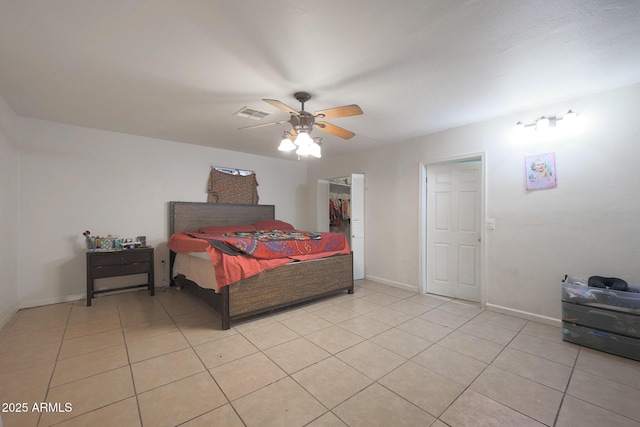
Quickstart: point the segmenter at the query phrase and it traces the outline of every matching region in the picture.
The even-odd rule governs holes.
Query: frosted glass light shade
[[[311,155],[317,158],[321,158],[321,149],[320,145],[314,142],[310,146],[310,155]]]
[[[540,118],[542,119],[537,120],[536,125],[536,129],[541,129],[539,130],[546,129],[549,127],[549,119],[545,117]]]
[[[295,144],[288,138],[284,137],[286,138],[283,138],[278,147],[279,152],[280,151],[284,151],[286,152],[295,150],[297,148]]]
[[[296,154],[303,156],[308,156],[311,152],[311,144],[303,144],[305,145],[300,145],[296,151]]]
[[[565,115],[563,119],[568,121],[569,122],[575,120],[578,114],[571,110],[569,110]]]
[[[300,132],[297,136],[295,141],[294,141],[297,146],[302,146],[309,145],[313,143],[313,140],[307,132]]]

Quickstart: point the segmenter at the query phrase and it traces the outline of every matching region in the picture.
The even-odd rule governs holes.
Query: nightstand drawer
[[[92,267],[91,272],[93,279],[99,278],[112,277],[116,276],[136,274],[143,273],[148,273],[150,270],[150,265],[147,261],[142,263],[138,263],[123,265],[119,265],[99,267]]]
[[[94,253],[91,258],[91,267],[100,266],[105,266],[123,264],[127,264],[139,262],[150,262],[151,251],[137,251],[133,252],[120,251],[122,252]]]

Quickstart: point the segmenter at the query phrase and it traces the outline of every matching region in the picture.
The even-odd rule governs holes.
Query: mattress
[[[198,284],[202,288],[212,289],[219,293],[219,288],[216,279],[214,266],[208,253],[206,252],[191,252],[184,254],[177,253],[173,267],[173,273],[174,277],[180,274],[184,275],[187,279]]]

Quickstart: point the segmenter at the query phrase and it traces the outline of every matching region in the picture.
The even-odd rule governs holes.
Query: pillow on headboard
[[[217,226],[207,226],[201,227],[198,231],[203,233],[210,234],[222,234],[228,232],[245,232],[258,231],[253,225],[249,224],[244,225],[239,225]]]
[[[295,228],[291,224],[278,220],[274,219],[272,220],[266,220],[255,222],[251,225],[257,230],[294,230]]]

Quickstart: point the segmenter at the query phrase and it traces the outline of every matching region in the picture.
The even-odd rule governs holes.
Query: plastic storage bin
[[[563,340],[588,347],[640,361],[640,295],[635,287],[630,287],[630,291],[619,291],[602,288],[589,287],[585,285],[586,281],[580,281],[570,278],[562,284],[562,306]]]

